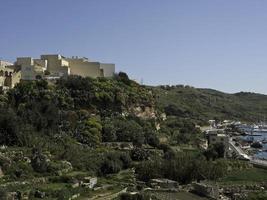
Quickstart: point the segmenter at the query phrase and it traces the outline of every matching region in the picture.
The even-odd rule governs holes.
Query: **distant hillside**
[[[220,119],[233,119],[242,120],[250,122],[263,121],[267,115],[267,95],[252,93],[242,92],[234,94],[229,94],[214,90],[210,89],[199,89],[187,86],[177,85],[179,86],[162,86],[154,87],[154,91],[157,96],[157,103],[159,107],[167,113],[167,115],[173,115],[187,118],[191,118],[200,121],[205,121],[209,119],[219,118]]]

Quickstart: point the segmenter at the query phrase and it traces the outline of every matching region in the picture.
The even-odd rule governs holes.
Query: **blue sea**
[[[261,142],[262,141],[265,139],[266,141],[267,139],[267,132],[253,132],[252,135],[246,136],[243,137],[243,139],[256,142],[257,141]],[[263,159],[267,159],[267,144],[263,144],[262,143],[263,147],[259,152],[254,155],[255,157]]]

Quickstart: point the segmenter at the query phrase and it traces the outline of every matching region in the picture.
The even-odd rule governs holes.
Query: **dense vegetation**
[[[26,192],[31,199],[43,195],[42,190],[48,199],[68,199],[74,194],[79,193],[89,195],[91,191],[81,187],[73,188],[72,185],[80,181],[87,176],[99,176],[108,183],[113,175],[118,175],[122,172],[128,172],[134,167],[132,174],[134,178],[127,177],[126,181],[114,181],[117,187],[115,192],[131,179],[131,188],[136,179],[147,183],[153,178],[166,178],[174,180],[182,184],[187,184],[193,181],[208,180],[216,181],[224,177],[233,170],[249,167],[242,162],[235,162],[222,159],[224,155],[224,147],[220,145],[211,146],[205,151],[198,148],[204,137],[197,124],[205,124],[206,120],[212,118],[231,118],[250,121],[264,115],[265,111],[264,95],[248,94],[243,93],[232,95],[225,94],[210,90],[203,90],[180,86],[176,87],[157,87],[153,88],[140,85],[128,78],[127,74],[121,72],[111,79],[101,78],[84,78],[77,76],[64,77],[54,82],[49,82],[42,80],[18,83],[15,88],[0,94],[0,164],[4,178],[0,180],[0,198],[13,191],[18,195]],[[146,199],[151,197],[141,193],[131,196],[132,199]],[[124,199],[131,198],[126,194],[122,194],[119,198]],[[36,184],[36,179],[41,179],[42,184]],[[190,151],[183,150],[182,147],[190,147]],[[27,183],[23,185],[16,184],[19,183]],[[166,118],[163,113],[167,114]]]
[[[209,89],[199,89],[188,86],[178,85],[176,86],[165,86],[153,87],[155,94],[157,94],[157,102],[159,107],[167,113],[167,115],[172,115],[187,118],[193,119],[199,123],[204,123],[211,119],[222,119],[220,120],[228,119],[239,120],[251,122],[263,121],[267,113],[267,96],[265,95],[253,93],[242,92],[234,94],[229,94]]]
[[[4,145],[1,151],[0,162],[1,168],[7,178],[4,182],[9,181],[23,181],[42,176],[57,176],[71,170],[85,173],[89,175],[105,176],[129,168],[132,162],[131,155],[135,159],[143,158],[143,151],[140,147],[144,144],[156,146],[160,143],[155,130],[156,118],[142,119],[136,116],[136,107],[140,107],[139,112],[142,113],[145,107],[154,108],[154,97],[150,90],[130,80],[125,73],[120,73],[112,79],[100,78],[96,79],[71,76],[59,80],[53,83],[42,80],[27,82],[22,82],[12,89],[0,95],[0,145]],[[116,149],[103,146],[103,142],[130,142],[137,147],[131,152],[124,152]],[[13,186],[9,190],[14,191]]]
[[[138,106],[153,106],[153,96],[147,89],[124,77],[119,76],[115,79],[94,79],[71,76],[66,79],[60,79],[56,84],[50,85],[46,81],[26,82],[21,83],[7,93],[0,96],[0,105],[1,113],[0,117],[1,133],[2,135],[0,143],[6,145],[32,146],[35,145],[33,139],[42,135],[42,137],[54,138],[57,136],[68,136],[83,144],[93,147],[102,141],[131,141],[138,137],[145,137],[142,128],[138,122],[136,122],[128,111],[133,107]],[[126,131],[131,129],[131,134]]]

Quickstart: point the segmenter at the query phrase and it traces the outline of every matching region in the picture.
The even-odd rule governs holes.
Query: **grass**
[[[126,184],[133,183],[134,177],[134,171],[131,169],[126,169],[128,170],[123,170],[116,174],[109,175],[104,179],[100,179],[99,182],[111,184],[117,184],[121,185]]]
[[[247,121],[252,122],[257,121],[265,116],[267,112],[267,96],[259,94],[251,93],[245,93],[229,94],[214,90],[210,89],[200,89],[189,87],[178,86],[176,87],[170,87],[166,88],[158,87],[153,87],[154,92],[158,97],[156,100],[158,107],[163,109],[169,105],[174,105],[174,108],[176,108],[173,113],[175,115],[197,120],[198,121],[205,122],[210,119],[217,117],[220,119],[237,119],[243,121]]]
[[[151,192],[151,194],[153,194],[158,198],[162,200],[171,200],[175,199],[178,200],[208,200],[207,198],[201,197],[197,195],[191,193],[183,192]]]
[[[266,191],[264,192],[250,193],[247,199],[248,200],[266,200],[267,198],[267,192]]]
[[[115,188],[105,189],[103,189],[95,191],[90,191],[86,193],[81,194],[81,196],[76,200],[88,200],[88,198],[105,199],[109,198],[106,196],[109,196],[117,193],[121,191],[124,188],[116,187]]]
[[[64,175],[67,175],[65,176],[76,177],[84,177],[89,176],[91,175],[87,172],[81,171],[72,171],[70,172]]]
[[[67,187],[69,185],[65,183],[47,183],[49,184],[44,184],[38,187],[39,189],[47,191],[53,191],[60,190]]]
[[[250,168],[252,169],[247,169],[233,172],[224,178],[218,183],[223,184],[236,184],[234,185],[243,184],[252,184],[258,182],[263,182],[267,180],[267,171],[266,169],[254,168]]]

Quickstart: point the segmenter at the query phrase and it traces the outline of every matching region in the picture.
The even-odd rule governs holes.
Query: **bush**
[[[131,166],[132,160],[129,154],[127,153],[121,153],[119,157],[123,164],[123,169],[126,169],[130,167]]]
[[[33,176],[33,170],[30,164],[22,161],[15,161],[17,162],[12,162],[12,164],[6,169],[5,170],[5,174],[12,175],[10,176],[16,179],[23,177],[25,178],[26,177],[28,178]]]
[[[163,170],[163,162],[160,160],[156,160],[152,161],[144,161],[138,164],[136,167],[135,171],[139,180],[147,182],[151,179],[156,178],[161,178],[165,172]]]
[[[256,193],[250,193],[248,196],[247,200],[266,200],[267,198],[267,193],[265,192],[266,193],[260,192],[262,193],[258,193],[254,192]]]
[[[184,153],[180,153],[175,155],[175,157],[169,160],[154,159],[153,161],[144,161],[138,164],[136,168],[137,177],[141,180],[146,182],[153,178],[160,178],[160,177],[169,179],[177,181],[183,184],[187,184],[193,181],[197,181],[206,179],[207,180],[216,180],[221,177],[227,174],[228,165],[225,160],[216,160],[216,162],[207,161],[203,156],[196,155]]]
[[[101,136],[102,127],[101,122],[96,118],[88,118],[90,119],[83,120],[79,125],[76,130],[76,132],[75,136],[80,143],[86,144],[91,147],[94,147],[98,145],[102,140],[102,134]]]
[[[209,148],[203,153],[207,160],[212,160],[210,159],[214,160],[220,158],[224,158],[225,151],[225,147],[223,143],[216,143],[216,144],[209,146]]]
[[[125,72],[120,72],[116,75],[118,76],[114,76],[118,79],[117,80],[121,81],[127,85],[128,85],[132,82],[131,81],[128,76]]]
[[[0,188],[0,199],[2,200],[6,200],[8,196],[8,195],[7,191],[3,188]]]
[[[154,132],[148,131],[150,132],[146,132],[145,135],[145,142],[153,147],[158,147],[160,142],[159,143],[159,138],[157,137],[155,132]]]
[[[32,150],[32,154],[31,163],[32,167],[34,170],[35,171],[41,173],[47,172],[48,168],[48,164],[46,156],[43,154],[42,153],[40,149],[35,148]]]
[[[72,195],[72,194],[69,189],[62,189],[64,190],[60,190],[57,194],[56,196],[58,200],[69,200]]]
[[[131,156],[132,160],[136,161],[140,161],[147,160],[149,156],[149,154],[146,150],[142,148],[137,147],[135,148],[131,151]]]
[[[19,134],[18,119],[15,112],[11,109],[5,109],[1,108],[0,111],[0,128],[1,126],[0,135],[0,144],[3,145],[13,146],[14,145],[19,145],[19,141],[18,140]]]
[[[117,160],[107,159],[106,158],[102,164],[100,169],[102,174],[104,175],[109,174],[117,173],[122,169],[122,165],[121,161]]]

